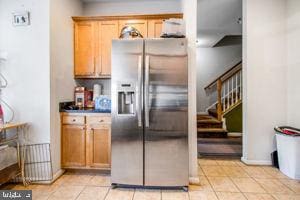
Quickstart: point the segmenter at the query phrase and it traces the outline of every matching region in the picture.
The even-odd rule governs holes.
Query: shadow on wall
[[[228,132],[233,132],[242,133],[242,123],[243,119],[242,112],[242,103],[239,104],[239,105],[232,110],[225,114],[224,117],[225,119],[226,117],[226,124]]]

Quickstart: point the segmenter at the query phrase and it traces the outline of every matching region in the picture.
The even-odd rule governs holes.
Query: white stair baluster
[[[242,89],[243,85],[242,74],[242,69],[239,74],[240,76],[240,92],[239,90],[240,94],[240,98],[239,96],[240,100],[242,100]]]
[[[236,83],[235,88],[235,103],[239,102],[238,101],[238,72],[235,76],[236,81],[234,82]]]
[[[225,111],[226,107],[225,102],[226,92],[226,88],[224,84],[224,82],[222,87],[223,87],[222,104],[223,102],[223,113]]]
[[[228,80],[227,83],[227,104],[226,109],[230,108],[229,107],[229,102],[230,98],[229,100],[230,88],[230,84]]]
[[[231,79],[231,101],[230,108],[232,106],[234,101],[233,97],[233,93],[234,89],[233,90],[234,84],[233,82],[234,80],[233,76]]]

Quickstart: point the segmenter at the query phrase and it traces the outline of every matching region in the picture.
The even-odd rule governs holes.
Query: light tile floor
[[[169,190],[118,189],[110,189],[110,176],[90,173],[66,173],[51,185],[31,185],[25,188],[21,185],[6,185],[4,189],[29,189],[33,191],[33,199],[38,200],[121,200],[300,200],[300,181],[293,180],[288,178],[275,168],[267,166],[248,166],[237,160],[204,159],[200,159],[198,169],[200,180],[200,185],[191,185],[188,192]]]

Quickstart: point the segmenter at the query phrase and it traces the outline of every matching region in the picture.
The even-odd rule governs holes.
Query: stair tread
[[[227,133],[227,130],[226,130],[222,128],[198,128],[197,131],[200,132],[220,132],[221,133],[222,132]]]
[[[214,118],[208,114],[203,115],[205,114],[201,115],[197,115],[197,119],[209,119]]]
[[[216,119],[201,119],[196,121],[199,123],[205,123],[218,124],[223,122]]]

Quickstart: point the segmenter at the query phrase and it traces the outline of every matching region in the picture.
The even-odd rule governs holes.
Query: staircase
[[[210,96],[216,98],[210,106],[206,110],[206,114],[201,114],[197,115],[197,126],[198,138],[226,138],[228,133],[225,125],[223,116],[228,112],[229,112],[241,103],[242,103],[242,62],[240,62],[234,66],[219,77],[207,86],[205,88],[206,93]],[[217,94],[218,95],[212,95]]]
[[[227,137],[227,130],[223,128],[223,122],[218,120],[217,118],[208,114],[204,114],[202,115],[198,115],[197,118],[197,123],[198,137],[207,138],[211,137],[218,138],[222,138]]]

